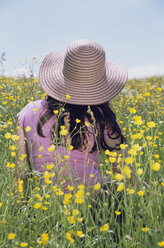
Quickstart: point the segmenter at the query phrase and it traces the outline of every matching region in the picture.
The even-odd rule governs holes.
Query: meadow
[[[0,82],[0,248],[11,248],[26,247],[30,248],[55,247],[61,248],[74,247],[114,247],[155,248],[164,246],[164,122],[164,77],[157,77],[129,80],[124,89],[116,98],[111,101],[111,105],[127,140],[121,149],[126,149],[129,156],[125,159],[118,157],[117,161],[120,166],[120,172],[115,175],[112,171],[112,164],[115,159],[115,154],[107,150],[102,155],[102,160],[100,164],[100,169],[111,181],[110,207],[108,204],[108,198],[102,195],[102,201],[96,201],[95,197],[90,195],[83,185],[68,188],[68,193],[63,193],[61,185],[57,185],[50,179],[53,172],[53,165],[48,168],[48,172],[44,177],[45,183],[41,184],[37,174],[29,171],[24,155],[18,156],[17,145],[18,140],[17,131],[18,127],[16,114],[29,102],[46,97],[39,86],[38,79],[32,78],[23,78],[1,77]],[[15,179],[14,174],[19,160],[20,177]],[[30,176],[25,178],[21,173],[23,167]],[[94,185],[94,192],[101,191],[101,185]],[[132,174],[134,178],[130,181]],[[120,193],[121,198],[117,199]]]

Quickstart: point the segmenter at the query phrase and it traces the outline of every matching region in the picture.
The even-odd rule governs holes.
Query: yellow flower
[[[123,175],[119,173],[118,173],[114,175],[114,179],[119,180],[117,181],[121,181],[123,179]]]
[[[53,113],[57,115],[59,112],[58,110],[53,110]]]
[[[49,152],[53,152],[55,150],[55,146],[52,144],[48,149]]]
[[[116,216],[117,215],[120,215],[122,213],[119,211],[115,211]]]
[[[75,233],[73,232],[75,231],[71,230],[66,233],[66,238],[71,242],[69,243],[74,243],[75,240],[70,236]]]
[[[105,155],[109,155],[110,153],[110,151],[109,150],[105,150]]]
[[[91,208],[93,206],[90,204],[88,204],[88,208]]]
[[[16,154],[15,152],[11,152],[11,156],[13,157],[17,155]]]
[[[152,121],[151,122],[147,122],[147,126],[150,128],[152,128],[156,126],[156,123]]]
[[[35,209],[39,209],[41,207],[41,203],[35,203],[33,207]]]
[[[137,156],[137,151],[135,149],[131,149],[128,151],[128,155],[129,154],[133,156]]]
[[[76,122],[77,124],[81,122],[77,117]]]
[[[17,148],[14,146],[10,146],[9,149],[13,151]]]
[[[144,191],[139,191],[136,193],[140,196],[143,196],[144,195]]]
[[[154,154],[154,158],[159,158],[159,155],[158,154]]]
[[[79,214],[80,213],[78,209],[73,209],[72,214],[74,216]]]
[[[39,110],[36,108],[34,108],[33,111],[37,112]]]
[[[74,147],[71,145],[68,147],[68,150],[73,150]]]
[[[77,231],[76,234],[77,236],[82,238],[83,237],[85,236],[83,232],[84,231]]]
[[[41,241],[40,239],[39,244],[47,245],[48,243],[48,234],[47,233],[43,233],[41,236]]]
[[[140,229],[144,232],[146,232],[150,229],[148,227],[144,227]]]
[[[48,170],[50,170],[55,166],[52,164],[50,164],[46,166]]]
[[[77,218],[78,223],[79,222],[82,222],[82,218]]]
[[[28,243],[21,242],[20,245],[22,247],[27,247],[28,245]]]
[[[163,182],[161,184],[164,188],[164,182]]]
[[[120,148],[123,150],[124,149],[129,145],[125,144],[120,144]]]
[[[16,234],[14,233],[9,233],[8,235],[8,239],[11,240],[13,240],[16,236]]]
[[[98,184],[94,185],[94,190],[99,190],[101,188],[101,184],[100,183],[96,183]]]
[[[64,136],[68,134],[68,130],[64,129],[62,129],[61,131],[60,129],[60,134]]]
[[[135,115],[137,116],[133,117],[134,124],[138,125],[142,125],[143,123],[142,118],[141,120],[141,116]]]
[[[67,99],[71,98],[71,96],[67,94],[66,93],[66,97]]]
[[[85,126],[89,127],[87,126],[91,125],[86,121],[85,122]]]
[[[27,126],[25,129],[26,132],[29,132],[31,129],[31,127]]]
[[[143,171],[140,167],[137,171],[138,176],[139,175],[142,175],[143,173]]]
[[[71,191],[75,188],[72,186],[68,185],[67,188],[70,192]]]
[[[11,133],[7,133],[3,136],[7,139],[11,138]]]
[[[126,157],[125,159],[125,163],[128,164],[132,164],[134,162],[134,158],[132,157]]]
[[[43,151],[44,147],[42,146],[40,146],[39,149],[39,151]]]
[[[161,166],[160,165],[157,161],[156,163],[152,163],[151,168],[153,169],[151,170],[158,171],[159,171]]]
[[[124,188],[124,184],[122,183],[118,185],[117,190],[119,192],[123,190]]]
[[[13,163],[9,163],[9,161],[6,165],[6,167],[14,168],[16,165]]]
[[[70,157],[69,155],[64,155],[64,157],[67,161]]]
[[[91,174],[89,175],[92,179],[95,175],[91,173]]]
[[[117,159],[113,157],[109,157],[109,161],[110,163],[114,163],[116,160]]]
[[[130,194],[134,194],[135,191],[132,189],[127,188],[126,191]]]
[[[11,138],[13,141],[16,141],[20,139],[21,138],[17,135],[12,135]]]
[[[78,189],[84,189],[84,185],[82,184],[80,185],[78,185]]]
[[[2,207],[3,203],[0,202],[0,207]]]
[[[136,113],[136,110],[133,108],[128,107],[129,112],[132,113]]]
[[[100,231],[103,232],[107,231],[109,228],[109,224],[107,223],[108,224],[104,224],[101,228],[100,226]]]
[[[59,188],[56,193],[56,195],[60,196],[64,195],[64,192]]]
[[[152,137],[150,136],[146,136],[146,139],[150,141],[151,139],[152,141]]]
[[[164,241],[161,241],[157,243],[159,245],[157,246],[164,247]]]
[[[131,171],[130,167],[126,165],[127,166],[122,167],[122,173],[129,178],[131,177]]]
[[[70,216],[66,218],[68,219],[67,220],[72,224],[74,224],[75,223],[74,216]]]

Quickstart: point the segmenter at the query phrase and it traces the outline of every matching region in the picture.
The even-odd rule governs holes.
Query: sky
[[[0,56],[4,51],[6,54],[6,59],[3,63],[6,75],[15,75],[28,74],[30,70],[34,70],[35,75],[37,76],[39,66],[44,57],[49,53],[55,50],[65,50],[69,44],[78,39],[86,39],[93,40],[101,44],[105,50],[107,58],[117,62],[126,68],[129,74],[129,78],[150,76],[157,75],[164,75],[164,0],[0,0]],[[37,64],[33,65],[33,57],[36,57]],[[0,66],[0,74],[2,74],[2,69]]]

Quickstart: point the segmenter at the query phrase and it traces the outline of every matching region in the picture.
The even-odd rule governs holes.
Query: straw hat
[[[110,60],[106,59],[105,52],[101,45],[93,41],[87,40],[77,40],[70,45],[66,51],[55,51],[47,55],[44,59],[40,67],[39,76],[39,80],[42,88],[47,94],[55,99],[63,102],[67,101],[69,103],[79,105],[94,105],[101,104],[110,100],[116,96],[120,92],[124,86],[128,78],[127,71],[120,65]],[[66,95],[70,95],[70,98],[66,100]]]

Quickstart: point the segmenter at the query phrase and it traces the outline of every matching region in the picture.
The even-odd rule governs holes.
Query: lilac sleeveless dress
[[[100,155],[97,150],[93,153],[88,153],[87,150],[82,151],[78,150],[71,150],[67,149],[62,146],[55,147],[55,148],[52,152],[50,148],[52,144],[51,137],[51,128],[54,124],[56,119],[55,114],[43,127],[43,132],[46,137],[40,137],[37,132],[37,126],[39,117],[45,112],[47,103],[46,100],[37,100],[29,103],[17,114],[18,120],[18,124],[25,130],[26,127],[30,127],[32,129],[27,132],[25,131],[25,135],[27,140],[27,149],[29,157],[30,165],[38,174],[42,176],[44,171],[46,170],[55,172],[53,179],[56,183],[60,182],[64,180],[64,185],[76,185],[83,184],[86,186],[92,186],[98,182],[108,181],[104,175],[100,175],[99,167],[100,159]],[[94,144],[94,135],[91,126],[87,127],[90,132],[89,138],[92,144]],[[54,166],[51,170],[47,169],[47,165],[54,164]]]

